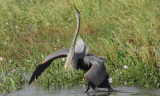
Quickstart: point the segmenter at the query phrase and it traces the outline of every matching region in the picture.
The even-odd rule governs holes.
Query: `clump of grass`
[[[98,56],[102,56],[106,57],[108,62],[106,64],[107,71],[112,79],[114,85],[119,85],[124,84],[160,88],[160,37],[160,25],[159,21],[160,11],[159,1],[157,0],[149,1],[151,0],[120,0],[116,1],[112,0],[103,0],[91,1],[88,0],[84,1],[76,1],[76,5],[81,12],[82,21],[80,35],[89,47],[90,52]],[[0,92],[4,92],[8,93],[12,90],[22,89],[19,86],[28,82],[29,78],[37,65],[41,63],[45,58],[48,55],[60,49],[69,48],[73,38],[73,34],[76,27],[76,23],[75,12],[72,5],[73,0],[61,1],[41,0],[31,1],[27,0],[23,1],[13,0],[0,0],[0,21],[0,57],[3,57],[3,60],[0,60],[1,69],[0,70]],[[64,61],[60,59],[54,61],[51,65],[35,83],[44,85],[45,87],[56,86],[69,86],[81,84],[84,72],[83,71],[67,72],[63,68]],[[125,70],[123,66],[129,66]]]

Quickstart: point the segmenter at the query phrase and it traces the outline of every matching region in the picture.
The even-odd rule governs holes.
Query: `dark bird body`
[[[103,88],[108,88],[109,91],[111,91],[113,90],[110,85],[108,79],[109,79],[109,75],[107,74],[106,69],[104,64],[106,60],[105,58],[101,58],[89,53],[88,52],[87,46],[85,44],[82,39],[78,39],[77,44],[76,46],[76,39],[79,31],[80,25],[80,13],[75,7],[77,15],[77,28],[72,44],[70,49],[63,49],[54,53],[50,55],[39,65],[38,65],[31,78],[29,82],[29,84],[30,84],[41,75],[42,72],[50,65],[52,61],[58,58],[65,57],[67,57],[67,60],[65,64],[65,68],[73,68],[79,70],[85,70],[87,71],[84,75],[85,80],[88,82],[88,87],[85,92],[87,92],[90,88],[95,89],[96,87]]]

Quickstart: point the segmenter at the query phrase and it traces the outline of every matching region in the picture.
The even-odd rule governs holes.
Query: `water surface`
[[[25,85],[25,87],[21,90],[14,92],[12,92],[9,94],[5,96],[160,96],[160,89],[154,89],[138,87],[132,87],[122,86],[112,87],[116,90],[121,91],[119,92],[113,92],[109,93],[108,94],[107,89],[97,89],[94,91],[90,89],[88,93],[84,93],[84,91],[86,87],[84,86],[71,87],[69,88],[63,87],[59,88],[61,87],[55,88],[45,89],[39,86],[29,85],[31,86]]]

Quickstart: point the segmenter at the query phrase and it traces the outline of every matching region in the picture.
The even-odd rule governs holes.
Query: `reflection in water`
[[[90,90],[88,93],[84,93],[85,89],[85,86],[81,86],[68,88],[64,87],[60,88],[55,88],[45,89],[39,86],[29,85],[31,86],[25,85],[24,89],[22,90],[16,91],[18,92],[13,92],[7,95],[8,96],[160,96],[160,89],[151,89],[136,87],[130,87],[122,86],[114,87],[115,90],[119,90],[117,92],[113,92],[109,93],[108,94],[107,89],[97,89],[94,91]]]

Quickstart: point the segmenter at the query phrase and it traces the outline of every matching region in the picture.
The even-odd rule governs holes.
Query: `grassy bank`
[[[160,15],[160,1],[158,0],[85,0],[81,0],[77,1],[73,0],[24,0],[1,0],[0,3],[0,64],[0,93],[3,92],[7,93],[11,91],[21,89],[20,85],[27,83],[36,66],[44,60],[46,56],[58,50],[70,47],[72,41],[76,26],[75,10],[73,8],[72,3],[74,2],[81,13],[81,28],[79,36],[85,41],[89,48],[90,53],[92,53],[98,56],[102,56],[106,57],[108,62],[106,64],[107,71],[113,80],[113,85],[120,85],[124,84],[129,85],[136,85],[140,86],[160,88]],[[84,82],[83,77],[84,71],[68,72],[62,68],[65,62],[61,59],[57,59],[52,64],[34,84],[40,84],[46,87],[55,86],[71,86],[81,84]]]

